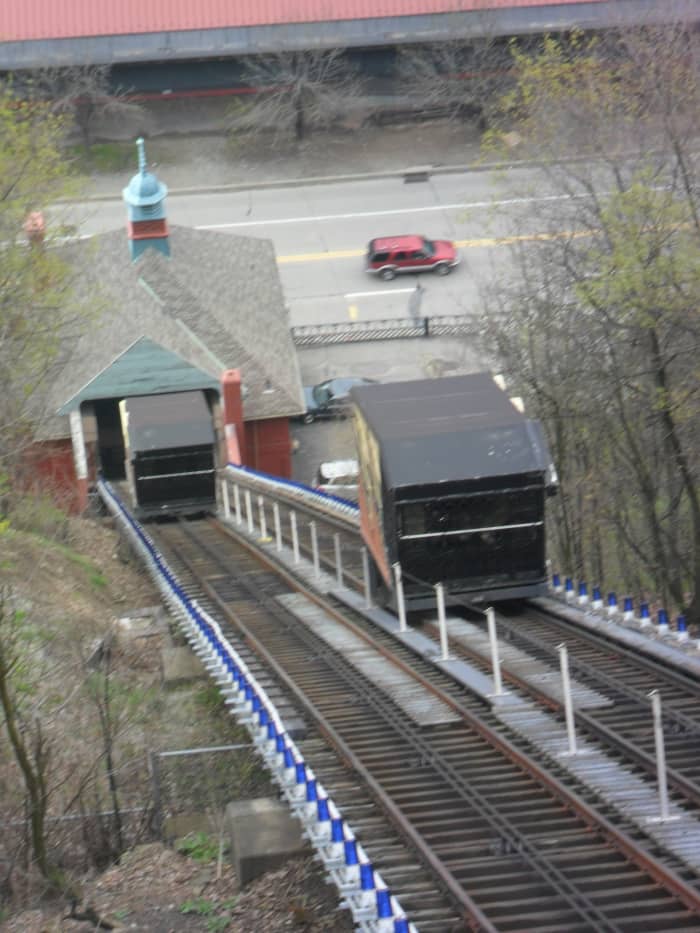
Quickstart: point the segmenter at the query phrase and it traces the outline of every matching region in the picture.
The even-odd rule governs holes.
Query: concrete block
[[[259,876],[284,864],[290,857],[311,852],[310,844],[302,838],[300,823],[290,813],[286,804],[274,798],[258,798],[228,803],[225,814],[225,828],[230,844],[230,857],[240,884],[244,885]]]
[[[187,647],[164,647],[161,651],[163,675],[163,682],[166,687],[174,687],[207,677],[207,672],[198,657]]]

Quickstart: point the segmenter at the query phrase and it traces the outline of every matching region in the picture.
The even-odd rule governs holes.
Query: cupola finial
[[[136,142],[138,153],[139,173],[145,174],[147,170],[147,165],[145,151],[145,143],[143,138],[139,137]]]

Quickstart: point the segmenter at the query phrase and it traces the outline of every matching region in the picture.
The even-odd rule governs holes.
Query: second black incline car
[[[435,605],[434,584],[443,582],[446,593],[461,596],[474,603],[539,595],[545,591],[545,498],[556,490],[557,479],[540,423],[526,417],[490,373],[358,387],[352,390],[359,469],[359,497],[362,534],[374,562],[376,599],[395,606],[393,564],[400,563],[408,607],[417,609]]]

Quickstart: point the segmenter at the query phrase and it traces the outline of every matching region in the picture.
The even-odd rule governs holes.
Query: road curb
[[[416,167],[409,166],[405,168],[363,173],[351,173],[323,176],[298,177],[287,179],[275,179],[238,183],[198,186],[185,186],[178,188],[169,188],[168,196],[188,196],[212,193],[228,193],[258,189],[273,189],[311,185],[327,185],[361,181],[397,178],[410,176],[416,173]],[[501,171],[516,167],[532,166],[540,163],[532,161],[515,161],[511,162],[481,163],[454,165],[421,166],[420,170],[428,176],[474,172]],[[60,199],[57,203],[73,204],[78,203],[120,200],[120,194],[95,194],[76,199]]]

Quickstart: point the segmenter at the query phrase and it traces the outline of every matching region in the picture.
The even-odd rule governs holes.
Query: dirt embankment
[[[63,520],[54,516],[39,534],[12,528],[0,532],[0,586],[6,599],[19,611],[33,659],[31,702],[42,712],[53,755],[49,781],[52,788],[51,815],[62,816],[77,778],[92,773],[96,794],[104,790],[104,769],[101,765],[102,737],[86,691],[95,667],[86,664],[100,640],[120,626],[118,620],[158,604],[157,593],[147,575],[129,555],[108,520]],[[72,842],[71,857],[66,862],[72,897],[46,898],[39,879],[20,860],[10,874],[14,896],[0,903],[1,933],[42,933],[98,929],[136,930],[151,933],[193,931],[251,933],[301,929],[313,932],[352,930],[348,914],[338,912],[336,890],[326,885],[316,862],[301,858],[241,889],[230,864],[216,860],[216,847],[203,843],[189,847],[187,855],[142,833],[116,863],[98,872]],[[162,681],[161,647],[168,634],[150,632],[140,639],[118,637],[110,654],[112,688],[123,701],[115,750],[124,804],[148,806],[147,752],[240,742],[243,737],[206,679],[166,690]],[[23,813],[22,787],[0,715],[0,820],[14,820]],[[0,868],[4,877],[11,858],[9,838],[0,839]],[[110,798],[104,792],[97,803],[106,808]],[[65,851],[51,851],[60,860]],[[188,790],[196,798],[196,786]]]

